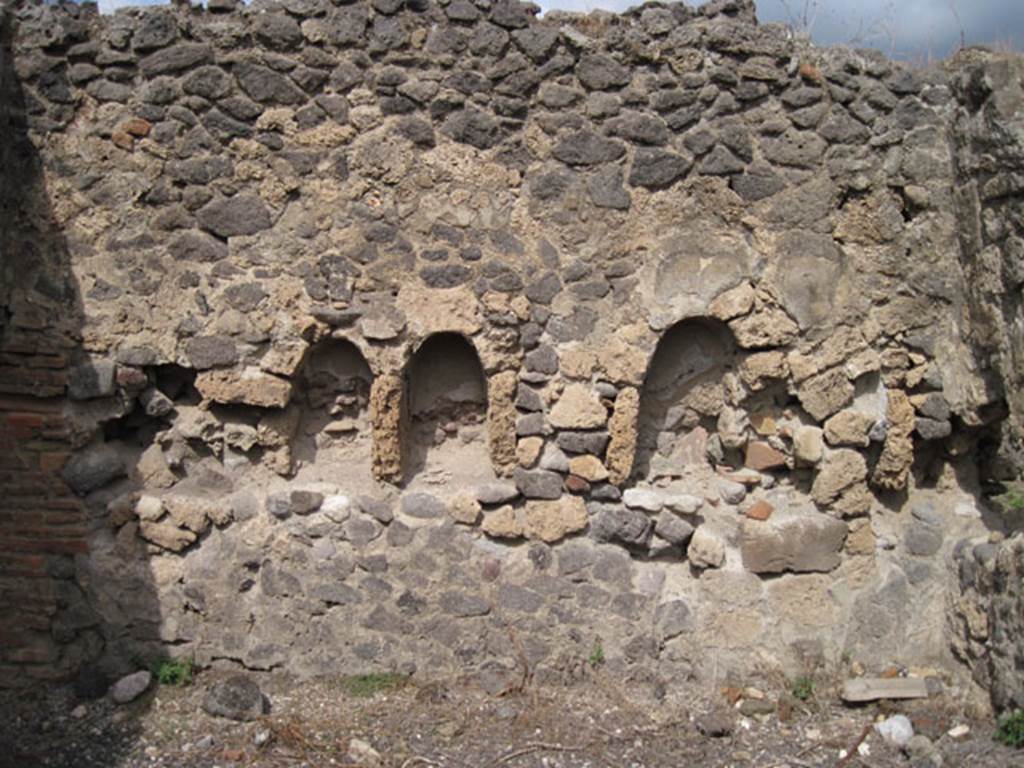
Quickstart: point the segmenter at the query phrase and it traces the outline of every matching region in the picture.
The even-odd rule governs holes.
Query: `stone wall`
[[[977,454],[1013,438],[1017,303],[982,281],[985,257],[1012,266],[1019,230],[971,236],[970,221],[1017,210],[1016,174],[991,170],[989,128],[1017,125],[1019,72],[997,56],[962,57],[948,72],[906,70],[874,52],[807,48],[778,25],[757,25],[749,1],[719,0],[696,9],[651,3],[621,16],[547,14],[519,2],[286,0],[242,7],[220,0],[207,7],[133,10],[102,18],[76,7],[17,6],[11,78],[24,95],[28,139],[39,158],[37,209],[50,211],[77,299],[67,398],[52,390],[77,447],[62,473],[90,519],[74,574],[95,613],[101,669],[154,653],[194,654],[199,661],[322,674],[373,667],[465,672],[497,688],[529,670],[556,677],[575,674],[597,644],[622,672],[642,681],[795,669],[852,656],[868,662],[934,664],[956,672],[944,608],[958,587],[950,566],[953,542],[1001,523],[984,517]],[[449,366],[423,362],[437,348],[452,349]],[[352,364],[321,364],[340,343]],[[982,193],[995,173],[1004,192]]]

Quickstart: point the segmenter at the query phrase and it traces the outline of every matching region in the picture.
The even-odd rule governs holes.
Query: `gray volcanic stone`
[[[148,671],[142,670],[121,678],[110,688],[110,696],[116,704],[126,704],[138,698],[148,689],[152,679],[152,674]]]
[[[665,510],[660,513],[655,523],[654,532],[663,539],[674,545],[685,545],[691,538],[695,529],[692,525],[671,512]]]
[[[485,600],[477,596],[465,592],[449,591],[442,594],[439,603],[442,610],[451,615],[462,618],[487,615],[491,610],[490,604]]]
[[[494,505],[508,502],[519,496],[519,491],[514,483],[504,482],[493,482],[477,487],[476,492],[476,499],[482,504]]]
[[[654,620],[658,636],[663,641],[677,636],[694,628],[694,619],[693,614],[686,602],[682,600],[674,600],[659,604],[655,610]]]
[[[526,470],[518,467],[514,472],[515,483],[522,495],[529,499],[544,499],[553,500],[561,497],[563,481],[561,475],[547,470]]]
[[[554,348],[549,345],[541,345],[527,354],[524,359],[524,365],[527,371],[532,371],[547,374],[553,374],[558,372],[558,357]]]
[[[68,393],[71,398],[77,400],[83,400],[109,396],[116,392],[116,379],[117,365],[111,360],[95,360],[78,365],[69,370],[68,387]]]
[[[287,49],[299,45],[304,38],[297,22],[285,14],[264,12],[255,17],[253,27],[257,38],[272,48]]]
[[[631,77],[628,69],[610,56],[597,53],[587,53],[581,57],[576,68],[576,74],[582,84],[590,90],[604,90],[626,86],[630,81]]]
[[[205,233],[199,232],[184,232],[169,244],[168,250],[176,260],[186,261],[209,262],[222,260],[227,257],[228,253],[227,245]]]
[[[941,549],[944,536],[942,530],[938,527],[922,521],[914,519],[907,527],[904,533],[904,543],[908,552],[913,555],[927,557],[934,555]]]
[[[637,143],[658,146],[666,144],[670,136],[667,124],[658,116],[647,113],[632,111],[623,111],[620,115],[607,121],[604,126],[609,134]]]
[[[650,519],[641,512],[612,504],[588,504],[588,510],[596,510],[591,519],[590,526],[591,536],[598,541],[607,542],[618,542],[631,546],[645,547],[649,542],[653,527]]]
[[[456,141],[470,145],[479,149],[488,149],[498,144],[504,135],[499,123],[494,117],[480,110],[473,108],[467,108],[453,113],[447,117],[440,130],[444,134]]]
[[[917,418],[915,421],[915,430],[921,438],[928,441],[943,439],[950,436],[952,432],[952,425],[950,421],[944,421],[928,418]]]
[[[268,296],[260,283],[251,282],[249,283],[233,284],[224,291],[224,298],[231,307],[243,313],[251,312]]]
[[[209,203],[197,212],[198,222],[206,229],[223,238],[242,235],[250,235],[269,228],[272,224],[269,211],[259,197],[249,194],[240,194],[227,198],[223,198]]]
[[[389,503],[364,495],[360,495],[355,498],[355,502],[358,507],[364,514],[368,515],[383,524],[388,525],[394,518],[394,514]]]
[[[187,93],[201,96],[211,100],[222,98],[232,91],[232,79],[228,74],[218,67],[214,66],[204,66],[190,72],[182,82],[182,88]]]
[[[203,700],[202,707],[208,714],[237,721],[251,721],[259,718],[266,713],[268,709],[266,700],[257,683],[245,675],[234,675],[226,679],[219,681],[212,686]]]
[[[155,75],[172,73],[192,68],[200,64],[205,64],[213,61],[213,51],[209,45],[196,43],[183,43],[161,50],[147,56],[139,61],[139,67],[143,74],[151,77]]]
[[[518,29],[527,27],[537,10],[537,6],[517,0],[498,0],[493,6],[490,13],[490,18],[493,23],[499,26],[511,29]]]
[[[631,198],[629,193],[623,186],[624,177],[622,169],[616,165],[599,170],[587,180],[587,191],[591,200],[597,207],[621,210],[628,210],[631,205]]]
[[[603,431],[562,431],[557,435],[556,440],[558,447],[571,453],[582,454],[591,454],[599,457],[603,452],[609,440],[609,432]]]
[[[447,506],[439,499],[431,494],[423,493],[408,493],[401,498],[401,509],[402,513],[411,517],[422,519],[430,519],[442,517],[447,514]]]
[[[191,339],[185,344],[185,355],[192,367],[197,370],[205,370],[216,367],[230,366],[237,362],[239,357],[237,349],[234,342],[230,337],[221,335],[213,335],[209,336],[198,336]]]
[[[75,493],[82,495],[104,486],[113,480],[126,474],[126,466],[120,455],[110,445],[102,444],[76,453],[65,466],[61,475]]]
[[[134,49],[140,51],[149,50],[167,45],[176,39],[178,32],[176,19],[172,15],[165,13],[151,13],[142,17],[138,26],[135,30],[132,37],[132,45]]]
[[[243,91],[254,100],[266,104],[301,104],[307,100],[306,94],[287,76],[263,66],[244,62],[235,66],[234,72]]]
[[[570,134],[557,143],[552,150],[552,155],[557,159],[569,165],[579,166],[596,165],[614,161],[622,157],[625,153],[625,146],[620,142],[602,136],[588,129],[583,129]]]
[[[668,188],[687,173],[693,163],[690,158],[665,150],[642,148],[637,148],[628,179],[631,185],[644,187],[653,190],[658,190]]]

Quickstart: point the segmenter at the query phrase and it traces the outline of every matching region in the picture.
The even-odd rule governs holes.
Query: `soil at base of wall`
[[[402,683],[360,697],[345,680],[296,681],[276,674],[257,678],[271,703],[270,715],[243,724],[209,716],[200,707],[205,693],[220,674],[207,671],[190,687],[158,687],[131,704],[119,707],[104,699],[80,705],[69,687],[0,693],[0,761],[2,767],[102,768],[245,766],[361,766],[368,768],[542,766],[546,768],[724,766],[776,768],[913,766],[917,768],[970,765],[1003,768],[1021,765],[1022,754],[994,742],[992,721],[972,720],[945,695],[922,702],[847,708],[837,705],[832,691],[818,690],[809,701],[799,701],[764,685],[765,701],[775,704],[773,713],[747,716],[726,701],[731,689],[711,690],[695,685],[666,693],[628,687],[599,670],[565,687],[532,685],[498,696],[464,682]],[[897,712],[908,714],[919,732],[932,736],[932,751],[911,756],[883,742],[869,726],[879,718]],[[957,741],[945,733],[954,725],[970,723],[969,736]]]

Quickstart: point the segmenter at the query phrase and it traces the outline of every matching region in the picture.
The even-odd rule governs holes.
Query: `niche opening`
[[[492,475],[487,443],[486,422],[488,400],[486,379],[478,355],[469,341],[456,333],[440,333],[429,337],[415,353],[407,368],[406,381],[406,398],[408,418],[407,445],[408,477],[424,471],[437,479],[478,475]]]
[[[703,318],[683,320],[671,327],[660,340],[649,364],[641,392],[637,447],[633,475],[637,480],[652,480],[659,477],[680,477],[687,468],[705,466],[708,440],[714,431],[725,401],[723,374],[733,366],[736,345],[727,327],[719,321]]]

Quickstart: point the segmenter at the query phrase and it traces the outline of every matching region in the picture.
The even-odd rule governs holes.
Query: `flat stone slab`
[[[752,573],[813,572],[829,572],[840,564],[840,553],[847,534],[846,524],[830,516],[808,510],[801,510],[789,514],[781,515],[774,514],[766,521],[745,519],[741,531],[741,551],[744,567]]]
[[[844,701],[853,703],[874,701],[884,699],[908,699],[927,698],[929,694],[925,680],[921,678],[909,677],[903,678],[858,678],[849,680],[844,684],[841,696]]]

